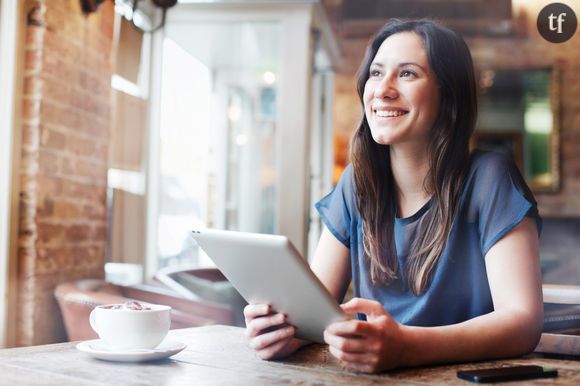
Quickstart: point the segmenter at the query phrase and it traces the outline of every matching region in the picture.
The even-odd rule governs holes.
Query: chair
[[[183,266],[167,267],[159,270],[155,275],[155,279],[180,295],[185,298],[194,301],[207,301],[230,305],[234,312],[234,324],[240,326],[245,326],[245,322],[243,314],[243,310],[247,303],[245,300],[233,286],[225,277],[222,272],[215,268],[201,268]]]
[[[168,305],[172,307],[171,320],[171,329],[217,324],[234,325],[234,311],[229,305],[200,299],[196,300],[185,299],[169,289],[153,285],[146,285],[124,286],[107,283],[103,280],[87,279],[74,282],[62,283],[55,288],[55,297],[60,307],[69,341],[84,340],[97,338],[97,334],[91,328],[89,322],[89,315],[94,307],[104,304],[122,303],[132,300],[148,303]]]

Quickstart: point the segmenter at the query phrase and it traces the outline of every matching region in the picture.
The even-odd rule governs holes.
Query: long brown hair
[[[385,25],[368,46],[365,57],[358,74],[357,89],[364,112],[363,96],[365,85],[369,77],[369,67],[383,41],[391,35],[402,32],[414,32],[422,38],[431,68],[437,79],[440,92],[440,110],[429,133],[428,153],[431,163],[424,184],[425,191],[433,196],[433,202],[419,224],[418,236],[412,243],[405,267],[398,267],[394,238],[394,220],[396,213],[396,187],[391,168],[388,145],[380,145],[373,140],[365,114],[351,141],[351,157],[357,197],[357,206],[363,220],[364,250],[370,261],[370,274],[372,282],[387,284],[398,276],[403,268],[411,290],[417,295],[424,293],[448,239],[454,219],[457,214],[462,190],[469,166],[469,139],[474,129],[477,115],[477,99],[475,79],[471,55],[465,41],[452,31],[431,20],[404,20],[394,19]]]

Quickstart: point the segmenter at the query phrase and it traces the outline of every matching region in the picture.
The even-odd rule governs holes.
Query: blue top
[[[493,311],[493,305],[485,268],[485,255],[493,245],[527,216],[535,218],[539,234],[541,230],[541,222],[535,202],[519,172],[510,158],[499,153],[478,151],[473,153],[470,168],[461,197],[459,213],[453,223],[447,244],[432,275],[429,287],[423,294],[416,296],[410,291],[403,273],[387,285],[373,285],[370,279],[369,260],[363,252],[362,223],[356,204],[353,173],[351,165],[346,168],[337,185],[331,192],[317,203],[316,207],[322,219],[332,234],[350,250],[352,282],[355,296],[379,301],[395,320],[405,325],[424,326],[437,326],[458,323]],[[420,218],[430,210],[433,198],[418,211],[408,218],[394,218],[395,245],[400,267],[403,267]]]

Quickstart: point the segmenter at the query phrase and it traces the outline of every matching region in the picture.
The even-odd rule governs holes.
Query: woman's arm
[[[331,347],[331,352],[345,363],[350,369],[367,372],[377,372],[397,367],[449,362],[468,361],[521,355],[533,350],[539,340],[543,323],[543,311],[538,238],[534,220],[526,218],[491,248],[485,257],[489,283],[495,311],[461,323],[442,327],[420,327],[404,326],[395,322],[377,302],[357,299],[342,306],[346,312],[361,312],[367,314],[367,322],[353,321],[334,323],[325,332],[325,339]]]
[[[350,250],[334,237],[327,227],[324,227],[321,237],[316,249],[310,266],[312,270],[328,290],[339,303],[343,301],[344,297],[349,285],[351,276],[350,267]]]

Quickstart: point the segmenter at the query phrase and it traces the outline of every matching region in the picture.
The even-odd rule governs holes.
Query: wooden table
[[[370,375],[353,373],[343,369],[324,345],[310,345],[283,362],[271,362],[259,360],[247,346],[241,327],[211,326],[170,331],[170,337],[185,342],[188,346],[185,350],[169,359],[141,364],[108,362],[94,359],[75,348],[76,343],[69,343],[0,350],[0,385],[206,385],[379,385],[395,384],[400,385],[470,385],[471,383],[456,378],[456,370],[527,364],[555,367],[559,372],[559,378],[521,382],[516,384],[527,384],[580,385],[580,362],[567,360],[547,359],[533,356],[504,360],[401,370],[379,375]]]

